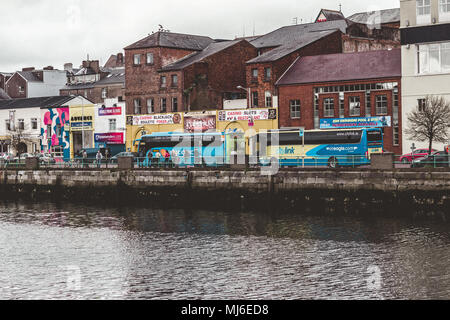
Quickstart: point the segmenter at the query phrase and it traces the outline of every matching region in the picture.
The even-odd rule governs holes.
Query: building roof
[[[342,12],[334,10],[325,9],[321,9],[321,10],[317,18],[316,17],[316,22],[321,22],[319,21],[318,21],[322,14],[323,14],[327,21],[344,20],[345,18]]]
[[[309,32],[305,33],[295,41],[292,41],[269,51],[257,57],[252,59],[247,62],[248,64],[269,62],[278,60],[304,47],[332,34],[336,32],[340,32],[339,28],[338,29],[323,31],[313,32]]]
[[[23,78],[29,82],[43,82],[31,71],[18,71],[17,73],[21,75]]]
[[[135,43],[125,47],[125,50],[142,48],[159,47],[166,47],[171,48],[186,49],[198,51],[202,50],[215,40],[209,37],[186,34],[182,34],[169,32],[156,32],[140,40]]]
[[[231,41],[216,42],[212,43],[203,50],[199,52],[195,52],[171,64],[162,67],[160,71],[167,71],[180,70],[185,68],[219,52],[233,46],[238,43],[246,40],[235,40]]]
[[[384,10],[367,12],[357,13],[348,17],[347,19],[353,22],[370,25],[379,24],[397,23],[400,22],[400,8],[394,8],[392,9],[388,9]]]
[[[283,85],[315,83],[343,81],[373,79],[401,77],[401,49],[394,49],[392,50],[386,50],[351,53],[345,53],[303,57],[298,59],[276,83],[278,85]]]
[[[75,98],[72,96],[52,96],[50,97],[26,98],[22,99],[0,100],[0,109],[10,109],[31,108],[42,108],[57,107],[63,105],[68,102]]]
[[[95,86],[102,86],[116,84],[125,84],[125,69],[123,68],[118,68],[116,69],[111,69],[106,77],[100,80],[95,83]]]
[[[11,99],[7,93],[1,88],[0,89],[0,100],[7,100]]]
[[[253,45],[258,49],[263,48],[277,47],[287,43],[291,43],[295,41],[301,41],[306,33],[319,31],[334,30],[338,29],[342,32],[345,33],[348,26],[347,20],[342,20],[330,21],[319,23],[311,23],[288,26],[283,27],[260,37],[250,42]]]

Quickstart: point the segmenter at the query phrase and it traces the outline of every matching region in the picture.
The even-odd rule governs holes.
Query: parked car
[[[11,161],[15,158],[14,157],[11,153],[0,153],[0,161],[4,161],[6,162]]]
[[[412,167],[416,168],[427,167],[425,166],[436,167],[450,167],[450,155],[448,154],[444,151],[438,151],[424,157],[414,160],[413,159]]]
[[[56,161],[52,156],[51,154],[47,153],[40,153],[36,155],[39,159],[39,162],[42,164],[55,164],[56,162]]]
[[[26,158],[33,157],[35,157],[35,155],[30,153],[23,153],[13,158],[13,161],[16,162],[24,162]]]
[[[428,149],[415,149],[414,152],[402,155],[399,160],[404,164],[411,164],[414,160],[422,158],[427,156],[428,155],[429,155]],[[437,151],[438,150],[432,149],[431,153],[433,153]]]
[[[139,156],[138,155],[137,153],[127,152],[122,152],[112,157],[110,161],[112,163],[117,163],[119,157],[131,157],[135,158]]]

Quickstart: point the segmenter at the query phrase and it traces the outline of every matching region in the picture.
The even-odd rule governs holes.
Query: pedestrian
[[[164,156],[165,160],[165,166],[169,166],[170,162],[170,153],[167,151],[166,151]]]
[[[87,158],[88,156],[86,150],[83,150],[82,153],[83,162],[82,165],[83,168],[87,167]]]
[[[186,166],[190,165],[191,163],[190,153],[186,148],[184,151],[184,161]]]
[[[155,154],[155,163],[157,163],[159,165],[161,161],[162,156],[160,152],[158,150]]]
[[[100,151],[99,149],[96,156],[97,166],[97,168],[100,168],[101,167],[101,163],[103,156]]]

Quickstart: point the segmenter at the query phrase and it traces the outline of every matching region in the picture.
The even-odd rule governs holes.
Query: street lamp
[[[251,93],[250,88],[245,88],[239,85],[238,87],[237,85],[237,89],[240,89],[246,91],[247,93],[249,103],[248,104],[250,109],[252,107],[251,98]]]

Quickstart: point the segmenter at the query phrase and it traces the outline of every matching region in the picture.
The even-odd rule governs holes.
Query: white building
[[[117,98],[113,99],[105,99],[105,102],[100,104],[96,104],[95,117],[95,124],[94,139],[96,148],[110,148],[113,155],[120,152],[125,151],[126,127],[126,111],[125,102]]]
[[[401,0],[402,70],[402,116],[404,129],[410,127],[406,116],[415,108],[419,108],[427,95],[433,95],[442,96],[450,102],[450,0]],[[410,152],[413,142],[417,148],[428,148],[427,142],[411,141],[407,135],[403,133],[403,153]],[[435,143],[432,148],[443,150],[443,144]]]

